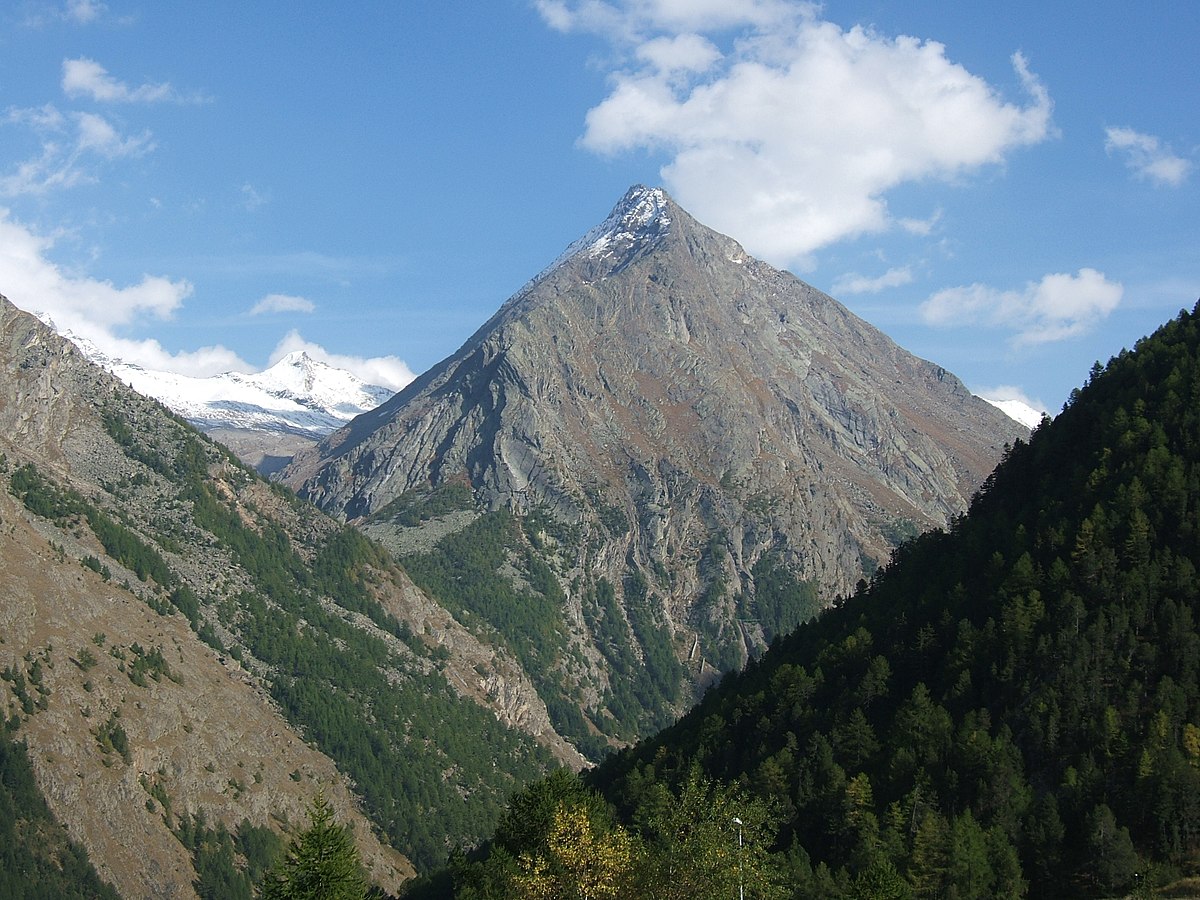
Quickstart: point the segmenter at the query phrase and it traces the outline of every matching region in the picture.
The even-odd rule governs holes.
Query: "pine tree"
[[[332,808],[322,793],[318,795],[309,808],[310,826],[291,841],[284,858],[267,876],[259,895],[261,900],[363,900],[368,886],[357,849],[347,827],[335,822]]]

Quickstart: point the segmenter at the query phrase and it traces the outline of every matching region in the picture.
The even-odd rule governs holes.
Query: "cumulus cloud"
[[[54,244],[54,236],[40,235],[13,219],[7,209],[0,208],[0,292],[20,308],[49,318],[61,331],[68,331],[95,344],[102,352],[145,367],[196,375],[209,375],[232,370],[249,372],[254,370],[233,352],[219,346],[174,355],[153,340],[132,340],[118,336],[118,329],[148,320],[169,320],[193,290],[190,282],[146,275],[135,284],[119,287],[110,282],[72,273],[51,262],[46,256]]]
[[[906,266],[891,269],[879,276],[873,278],[855,273],[848,273],[840,277],[834,282],[833,289],[834,294],[838,296],[844,296],[869,293],[878,293],[889,288],[902,286],[912,282],[913,276],[910,268]]]
[[[273,293],[266,296],[259,300],[250,311],[250,315],[259,315],[273,313],[290,312],[311,313],[316,309],[315,304],[304,297]]]
[[[1091,268],[1081,268],[1077,274],[1057,273],[1045,275],[1039,282],[1027,284],[1023,290],[1000,290],[980,283],[946,289],[935,294],[921,305],[920,312],[926,323],[937,326],[980,325],[1011,330],[1016,344],[1039,344],[1065,339],[1085,332],[1097,321],[1106,317],[1118,306],[1123,295],[1123,284],[1108,280],[1103,273]]]
[[[846,30],[820,18],[814,5],[763,0],[618,2],[545,0],[538,5],[546,22],[559,30],[588,30],[602,34],[624,53],[625,63],[612,72],[610,93],[587,113],[581,146],[604,155],[644,149],[667,153],[671,160],[660,172],[666,185],[698,218],[737,238],[752,252],[778,264],[793,264],[834,241],[897,226],[887,207],[886,193],[902,183],[931,178],[954,179],[988,164],[1000,164],[1013,149],[1042,141],[1053,133],[1050,96],[1019,53],[1011,59],[1025,96],[1019,104],[1007,100],[990,84],[949,59],[944,45],[907,36],[889,37],[860,26]]]
[[[272,366],[289,353],[303,351],[313,358],[328,365],[347,370],[366,382],[399,391],[416,377],[404,361],[395,356],[372,357],[368,358],[331,353],[322,346],[304,339],[298,331],[292,329],[279,343],[269,358]]]
[[[1158,185],[1177,187],[1186,180],[1192,168],[1192,162],[1176,155],[1156,137],[1127,128],[1109,127],[1106,131],[1106,149],[1110,154],[1117,153],[1123,157],[1127,166],[1137,177],[1149,180]]]

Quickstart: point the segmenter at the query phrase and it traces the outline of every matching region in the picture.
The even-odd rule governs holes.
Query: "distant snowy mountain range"
[[[302,351],[290,353],[266,370],[255,374],[227,373],[202,378],[146,369],[106,356],[93,345],[68,335],[92,361],[102,366],[143,395],[151,396],[205,431],[224,428],[259,430],[297,435],[317,439],[386,401],[395,392],[383,387],[365,383],[349,372],[317,361]]]
[[[93,343],[67,331],[62,335],[72,341],[87,357],[142,394],[154,398],[202,430],[229,445],[244,461],[265,471],[276,469],[301,447],[311,444],[363,413],[372,410],[394,395],[394,390],[367,383],[351,373],[316,360],[303,351],[290,353],[262,372],[251,374],[231,372],[208,377],[196,377],[148,369],[108,356]]]

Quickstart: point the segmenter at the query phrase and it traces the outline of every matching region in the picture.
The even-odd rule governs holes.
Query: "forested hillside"
[[[569,848],[585,839],[600,848],[631,842],[628,863],[604,874],[610,884],[654,874],[666,884],[696,881],[688,896],[727,896],[731,867],[740,866],[748,897],[1019,897],[1110,896],[1172,884],[1200,871],[1200,304],[1093,372],[1057,418],[1011,449],[962,518],[905,544],[884,569],[829,611],[780,640],[738,676],[729,676],[677,725],[602,764],[586,780],[613,805],[610,811],[580,783],[551,792],[544,785],[514,801],[529,826],[519,843],[501,829],[488,861],[457,864],[457,896],[511,896],[539,877],[569,880],[580,873]],[[567,828],[580,808],[588,827]],[[685,842],[707,832],[708,845]]]

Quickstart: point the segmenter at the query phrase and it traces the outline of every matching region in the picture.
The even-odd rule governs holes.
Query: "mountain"
[[[309,446],[357,416],[375,408],[395,394],[393,390],[364,382],[351,373],[316,360],[303,351],[291,352],[267,369],[253,375],[231,372],[209,377],[195,377],[148,369],[107,356],[92,343],[73,334],[66,335],[86,356],[143,395],[153,397],[235,451],[246,462],[267,474],[284,465],[299,448]]]
[[[508,558],[537,557],[556,583],[537,624],[565,638],[541,651],[542,683],[557,682],[588,719],[559,727],[574,740],[630,734],[677,713],[696,690],[820,608],[816,597],[849,593],[902,538],[945,523],[962,510],[1008,444],[1029,431],[970,392],[946,369],[911,355],[825,294],[747,255],[736,242],[699,224],[660,189],[634,187],[606,219],[509,300],[460,349],[381,406],[299,454],[281,477],[299,493],[393,548],[427,591],[454,590],[446,573],[461,565],[472,541],[452,537],[480,518],[504,512],[515,517]],[[506,634],[508,611],[465,596],[459,602],[490,627]],[[522,563],[521,584],[541,583]],[[451,516],[442,505],[449,494],[459,500]]]
[[[394,892],[414,868],[442,860],[450,846],[484,836],[510,793],[557,762],[580,766],[581,758],[551,727],[547,708],[513,654],[479,639],[415,586],[385,551],[259,476],[160,404],[133,391],[39,321],[0,300],[0,768],[20,774],[22,755],[51,814],[107,881],[125,896],[250,896],[249,870],[305,821],[305,808],[322,792],[353,833],[375,884]],[[18,821],[35,824],[46,819],[22,800]]]
[[[747,895],[807,898],[1197,896],[1200,891],[1200,537],[1200,303],[1092,373],[1058,417],[1010,449],[962,518],[904,544],[870,583],[777,643],[740,673],[726,678],[679,722],[576,780],[561,773],[514,798],[484,861],[457,866],[453,879],[461,897],[498,897],[511,887],[575,875],[572,854],[583,839],[618,860],[602,873],[611,881],[642,878],[671,887],[659,896],[732,896],[744,880]]]
[[[1030,430],[1036,429],[1047,414],[1043,411],[1036,409],[1023,401],[1015,399],[994,399],[985,397],[984,399],[999,409],[1011,418],[1023,425]]]

